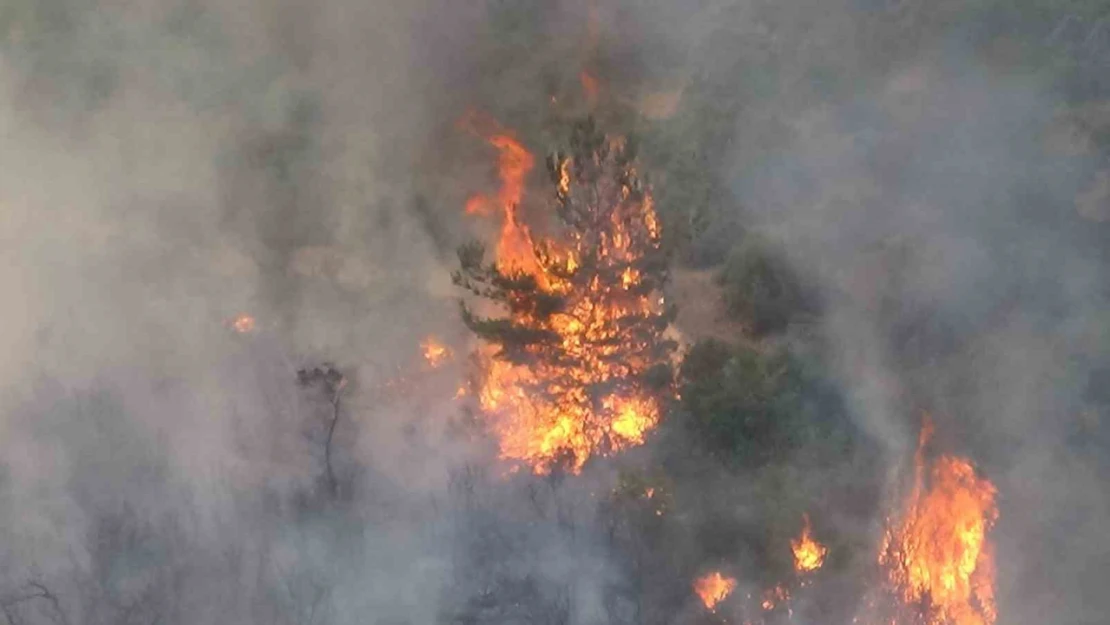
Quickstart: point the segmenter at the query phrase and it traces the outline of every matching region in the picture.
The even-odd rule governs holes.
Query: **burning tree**
[[[914,483],[900,518],[890,520],[879,554],[879,563],[886,573],[888,589],[896,599],[893,606],[881,606],[890,613],[877,620],[921,623],[925,625],[992,625],[998,616],[994,596],[995,574],[994,550],[989,534],[998,517],[995,486],[979,474],[968,459],[952,455],[940,455],[931,464],[926,462],[925,448],[934,432],[932,422],[925,417],[914,460]]]
[[[524,178],[533,163],[532,157],[508,132],[485,137],[498,150],[502,189],[495,200],[471,199],[467,209],[497,201],[503,213],[496,261],[487,264],[483,245],[471,244],[459,250],[461,268],[453,278],[498,311],[485,317],[463,304],[464,323],[482,340],[477,398],[499,439],[502,458],[525,461],[539,474],[560,465],[576,473],[593,453],[606,453],[642,443],[646,432],[657,424],[664,399],[672,390],[671,356],[676,344],[663,336],[675,313],[661,295],[668,268],[650,192],[637,175],[633,142],[603,135],[589,118],[573,126],[569,152],[552,154],[547,163],[553,190],[552,213],[558,218],[548,237],[535,237],[518,212]]]

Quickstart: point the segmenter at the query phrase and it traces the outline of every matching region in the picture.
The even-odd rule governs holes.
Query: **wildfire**
[[[932,425],[927,419],[921,433],[915,459],[915,480],[901,520],[888,526],[878,560],[887,572],[887,579],[895,593],[907,605],[923,605],[927,625],[991,625],[997,620],[994,593],[995,571],[993,549],[987,535],[998,517],[995,487],[989,481],[978,476],[972,464],[966,459],[948,455],[941,456],[932,463],[927,475],[924,449],[933,432]]]
[[[723,576],[720,572],[714,571],[695,580],[693,587],[705,607],[710,610],[714,610],[717,605],[731,594],[737,583],[735,579]]]
[[[446,363],[452,356],[450,349],[438,341],[435,337],[430,336],[421,341],[421,347],[424,359],[429,366],[434,369],[439,367]]]
[[[823,564],[828,549],[816,541],[812,536],[812,530],[808,514],[803,517],[804,522],[800,538],[791,541],[791,547],[793,552],[795,572],[804,573],[811,572],[820,568]]]
[[[500,130],[486,139],[498,150],[501,187],[495,201],[501,212],[501,228],[493,267],[471,267],[466,276],[455,279],[478,294],[501,293],[508,318],[477,321],[505,329],[513,338],[486,342],[479,352],[482,373],[475,396],[500,441],[501,457],[530,463],[535,473],[547,473],[558,463],[577,473],[592,454],[615,451],[643,443],[645,434],[658,422],[660,406],[655,395],[644,390],[637,379],[659,362],[660,342],[666,323],[659,286],[640,268],[646,256],[660,252],[660,233],[650,194],[640,186],[631,167],[623,157],[624,143],[606,138],[590,161],[579,163],[570,157],[553,158],[550,164],[559,217],[572,219],[563,233],[536,239],[518,213],[525,178],[535,159],[509,134]],[[491,198],[468,201],[468,213],[474,204],[489,205]]]

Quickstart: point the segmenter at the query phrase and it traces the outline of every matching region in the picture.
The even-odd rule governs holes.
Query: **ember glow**
[[[809,516],[805,515],[803,519],[804,523],[801,534],[798,539],[790,541],[793,553],[795,572],[804,573],[815,571],[822,566],[828,549],[816,541],[812,536],[812,531]]]
[[[232,329],[237,332],[242,334],[249,333],[255,330],[256,326],[255,318],[246,314],[241,314],[231,321],[231,325]]]
[[[475,396],[499,440],[501,457],[529,464],[535,473],[545,474],[558,464],[577,474],[592,454],[616,451],[639,444],[658,421],[661,407],[655,394],[647,392],[637,380],[660,360],[662,334],[666,327],[660,286],[641,269],[645,256],[660,252],[660,231],[650,194],[641,186],[619,140],[606,137],[596,150],[605,156],[580,164],[565,156],[551,159],[550,171],[555,188],[555,213],[572,218],[564,232],[536,239],[519,212],[524,179],[535,160],[518,141],[502,131],[486,139],[498,151],[501,188],[495,197],[502,221],[494,265],[469,282],[483,282],[480,290],[499,289],[506,294],[507,317],[495,321],[524,338],[521,345],[485,343],[478,351],[482,369]]]
[[[786,587],[780,584],[763,592],[761,600],[761,606],[764,611],[770,611],[786,603],[790,600],[790,594]]]
[[[925,622],[931,625],[992,625],[997,618],[994,595],[995,569],[993,550],[988,534],[998,517],[995,486],[977,474],[969,460],[949,455],[940,456],[927,467],[924,449],[932,433],[932,425],[926,420],[921,433],[915,459],[915,480],[902,517],[888,527],[879,557],[891,588],[906,606],[923,606]]]
[[[592,106],[596,104],[599,92],[599,83],[597,78],[587,70],[583,70],[579,77],[583,92],[587,102]]]
[[[431,368],[438,368],[447,362],[452,356],[450,349],[441,343],[434,337],[429,336],[421,342],[421,347],[424,359]]]
[[[719,572],[714,571],[699,578],[693,584],[694,591],[707,609],[712,610],[722,601],[729,596],[736,586],[736,579],[724,576]]]

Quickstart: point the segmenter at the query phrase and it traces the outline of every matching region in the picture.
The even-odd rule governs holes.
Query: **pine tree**
[[[676,345],[663,335],[676,310],[663,304],[662,290],[669,268],[650,194],[635,172],[635,142],[604,136],[590,118],[573,125],[568,151],[552,154],[547,161],[552,188],[551,208],[557,224],[551,237],[533,238],[525,225],[515,224],[524,231],[534,263],[486,262],[484,247],[474,243],[459,249],[460,269],[454,275],[455,282],[480,297],[498,304],[505,316],[483,317],[463,303],[462,313],[465,323],[485,344],[496,347],[492,358],[528,375],[514,374],[514,386],[524,390],[537,413],[532,427],[556,427],[575,430],[560,444],[575,469],[581,466],[590,451],[606,452],[642,441],[643,430],[653,426],[672,385],[670,357]],[[574,424],[555,423],[570,414]],[[633,415],[632,403],[644,414]]]

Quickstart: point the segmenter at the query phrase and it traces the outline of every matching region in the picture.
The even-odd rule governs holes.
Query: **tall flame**
[[[933,425],[927,419],[921,433],[915,458],[915,480],[901,521],[889,524],[878,560],[887,572],[887,581],[906,605],[924,606],[926,623],[930,625],[992,625],[997,618],[994,595],[995,569],[993,547],[987,535],[998,517],[995,488],[991,482],[978,476],[972,464],[966,459],[949,455],[939,456],[927,471],[924,449],[933,432]]]
[[[497,249],[498,265],[504,270],[513,270],[535,275],[539,273],[533,251],[533,243],[530,231],[521,221],[518,211],[523,196],[526,177],[534,167],[534,157],[524,146],[509,133],[499,129],[485,138],[487,142],[498,150],[498,175],[501,185],[495,198],[480,194],[469,197],[464,208],[468,214],[487,215],[500,208],[502,216],[502,224]]]
[[[706,608],[713,611],[717,605],[731,594],[737,583],[735,579],[723,576],[720,572],[714,571],[696,579],[693,585],[694,590]]]
[[[476,397],[499,439],[502,458],[528,462],[536,473],[546,473],[558,463],[577,473],[593,453],[619,450],[642,443],[646,432],[657,424],[660,409],[654,397],[622,382],[653,366],[650,341],[630,330],[634,319],[661,313],[663,298],[634,265],[646,251],[660,249],[659,228],[650,195],[629,188],[635,173],[614,177],[623,187],[593,191],[593,202],[602,203],[599,236],[587,236],[573,230],[563,236],[536,240],[517,212],[523,195],[523,181],[535,158],[508,133],[499,132],[486,138],[499,152],[498,164],[502,186],[495,199],[503,221],[496,249],[496,269],[508,276],[533,279],[537,288],[526,297],[508,302],[509,323],[528,332],[553,338],[526,346],[528,364],[498,357],[498,346],[486,343],[479,352],[483,370]],[[564,201],[572,191],[572,161],[567,157],[556,164],[556,195]],[[536,301],[560,301],[557,311],[544,310]],[[598,277],[611,274],[620,276],[616,281]],[[612,150],[620,150],[623,144],[611,142]]]
[[[812,530],[808,514],[803,516],[803,525],[802,532],[798,539],[791,541],[791,546],[794,557],[795,572],[803,573],[815,571],[822,566],[828,549],[815,540],[812,536]]]

